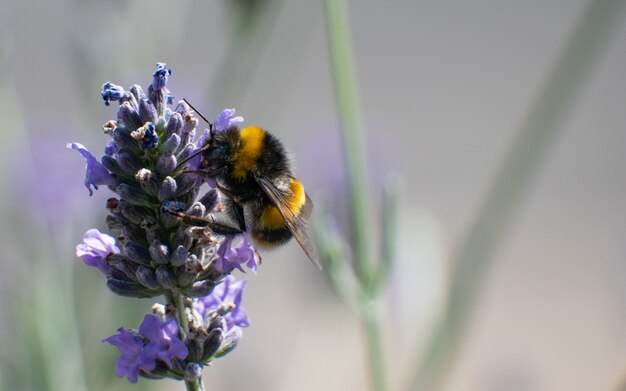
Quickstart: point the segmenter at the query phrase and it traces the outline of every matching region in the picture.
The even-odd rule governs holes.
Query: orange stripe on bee
[[[234,166],[233,175],[240,180],[244,180],[249,171],[255,169],[257,164],[258,159],[262,151],[266,134],[261,128],[255,127],[246,127],[240,131],[241,144],[234,156]]]
[[[306,196],[303,185],[299,181],[292,179],[290,183],[290,189],[292,194],[287,197],[283,210],[287,218],[292,219],[299,214],[302,207],[306,202]],[[265,228],[274,229],[278,229],[282,228],[286,225],[283,217],[276,206],[268,206],[263,211],[260,218],[260,224]]]

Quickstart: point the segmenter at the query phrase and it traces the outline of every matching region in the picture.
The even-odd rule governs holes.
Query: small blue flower
[[[118,377],[122,377],[126,376],[130,382],[135,383],[138,381],[139,371],[142,369],[148,371],[155,369],[155,361],[145,362],[142,359],[141,354],[144,349],[144,344],[143,339],[122,327],[118,329],[119,333],[103,339],[103,342],[107,342],[118,348],[120,352],[120,356],[117,361],[115,367],[115,372]]]
[[[145,363],[153,363],[157,360],[165,362],[171,369],[173,365],[172,358],[185,359],[189,353],[186,346],[178,337],[178,325],[175,319],[170,319],[164,322],[154,315],[146,315],[139,329],[139,334],[147,338],[149,342],[141,353],[141,361]]]
[[[112,178],[110,173],[81,143],[67,143],[67,148],[73,149],[79,152],[85,159],[87,164],[86,169],[85,185],[89,191],[91,197],[93,193],[91,186],[97,190],[99,185],[106,185],[112,183]]]
[[[236,281],[233,276],[228,276],[214,289],[212,293],[204,297],[198,299],[194,305],[196,310],[201,314],[203,318],[211,311],[215,311],[223,305],[229,306],[233,305],[235,307],[223,317],[227,325],[227,331],[236,326],[241,327],[248,327],[250,323],[244,308],[241,305],[243,294],[243,290],[247,282],[246,280]]]
[[[244,118],[240,116],[234,117],[233,116],[235,113],[235,109],[233,108],[231,109],[226,109],[221,112],[216,118],[213,125],[213,129],[217,131],[224,131],[231,127],[236,125],[244,121]]]
[[[109,106],[111,101],[119,101],[125,99],[130,99],[130,92],[125,92],[124,87],[114,84],[110,81],[106,83],[101,87],[101,93],[102,97],[105,102],[105,105]]]
[[[233,248],[232,245],[233,237],[227,237],[221,244],[217,251],[218,258],[214,261],[216,269],[222,273],[229,274],[235,269],[245,272],[242,266],[244,264],[251,270],[256,273],[256,269],[258,264],[258,256],[249,239],[247,234],[244,234],[241,241],[238,246]]]
[[[120,249],[115,244],[115,238],[103,233],[96,229],[91,229],[86,231],[83,237],[83,243],[76,245],[76,255],[81,258],[86,265],[96,267],[103,273],[108,276],[111,274],[111,268],[106,262],[107,256],[112,253],[120,253]]]
[[[157,63],[157,68],[153,75],[153,83],[152,85],[155,90],[159,90],[165,87],[167,83],[169,77],[172,73],[171,69],[167,68],[166,63]]]

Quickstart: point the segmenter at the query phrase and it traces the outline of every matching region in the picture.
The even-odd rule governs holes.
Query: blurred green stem
[[[517,211],[530,188],[530,183],[545,159],[549,145],[554,141],[564,119],[580,95],[593,67],[599,59],[622,15],[625,2],[621,0],[593,0],[576,25],[572,35],[558,58],[521,126],[509,152],[504,159],[473,223],[453,259],[454,273],[446,310],[426,355],[413,380],[411,390],[435,390],[439,388],[445,372],[451,366],[479,297],[480,289],[484,284],[486,276],[494,261],[493,257],[512,224]]]
[[[359,111],[359,102],[351,46],[348,29],[348,20],[345,2],[341,0],[326,0],[326,17],[336,99],[341,126],[347,169],[350,214],[355,268],[360,280],[369,283],[371,278],[370,273],[370,255],[367,242],[369,237],[367,230],[369,226],[366,199],[367,189],[365,173],[366,169]]]
[[[375,279],[369,242],[371,238],[369,232],[370,223],[368,218],[365,150],[361,130],[358,95],[355,71],[352,55],[352,48],[349,35],[346,3],[342,0],[326,0],[325,5],[329,44],[337,106],[340,119],[347,169],[351,238],[354,269],[362,289],[358,303],[361,321],[363,325],[368,352],[371,380],[374,391],[386,390],[385,374],[379,325],[376,313]]]

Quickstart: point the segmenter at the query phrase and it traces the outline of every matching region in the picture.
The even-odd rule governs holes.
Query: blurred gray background
[[[182,384],[141,379],[137,386],[114,376],[115,349],[99,341],[121,327],[137,327],[152,303],[112,296],[97,271],[86,267],[74,255],[74,247],[90,227],[104,228],[105,200],[112,194],[102,187],[91,199],[83,185],[84,161],[64,145],[80,141],[99,157],[107,140],[100,128],[116,111],[103,105],[98,88],[108,80],[124,86],[150,83],[155,62],[166,62],[173,71],[169,88],[178,99],[185,97],[211,119],[224,107],[235,107],[248,123],[264,126],[280,137],[296,157],[298,173],[315,202],[332,201],[338,216],[343,216],[345,179],[322,3],[315,1],[257,0],[247,15],[246,1],[32,1],[0,0],[0,179],[2,186],[0,237],[0,387],[7,390],[49,390],[182,389]],[[408,389],[446,297],[451,257],[471,226],[499,166],[590,1],[352,1],[348,2],[368,156],[370,199],[378,203],[385,173],[398,173],[403,179],[398,257],[380,309],[391,390]],[[626,375],[626,82],[626,14],[621,6],[618,21],[563,118],[520,203],[486,274],[464,338],[441,383],[444,390],[613,390]],[[364,390],[369,386],[360,323],[336,299],[326,281],[294,243],[274,253],[266,254],[258,275],[250,275],[244,303],[252,322],[237,350],[204,371],[207,390]]]

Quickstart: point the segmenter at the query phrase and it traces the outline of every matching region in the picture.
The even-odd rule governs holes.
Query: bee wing
[[[285,189],[280,189],[268,178],[258,175],[254,177],[264,193],[272,202],[276,207],[284,219],[289,230],[311,261],[321,270],[321,265],[318,259],[316,251],[308,234],[307,229],[307,221],[312,212],[313,204],[309,197],[305,192],[306,201],[299,212],[293,211],[288,201],[288,197],[292,195],[291,191],[288,187]],[[288,175],[287,178],[291,180],[296,179]],[[289,219],[288,216],[294,216]]]

